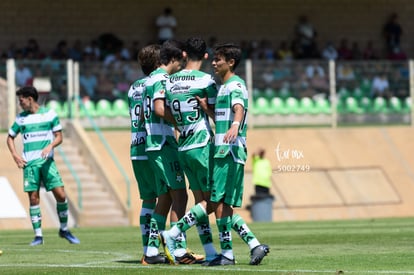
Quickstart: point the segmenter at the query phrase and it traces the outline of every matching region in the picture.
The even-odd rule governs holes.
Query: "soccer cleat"
[[[164,252],[170,264],[174,265],[175,263],[174,250],[175,252],[175,241],[166,231],[162,231],[159,236],[162,244],[163,246]]]
[[[69,230],[61,230],[60,228],[59,233],[59,235],[61,238],[65,238],[67,240],[72,244],[79,244],[80,242],[80,240],[73,235],[72,234]]]
[[[200,254],[197,254],[189,249],[187,249],[187,253],[194,257],[196,261],[195,263],[197,264],[201,264],[201,263],[205,262],[205,256]],[[215,254],[214,257],[216,256]]]
[[[141,262],[143,265],[158,264],[168,264],[169,262],[167,258],[164,256],[159,254],[155,256],[146,256],[145,254],[141,260]]]
[[[257,246],[251,250],[250,263],[248,264],[253,265],[259,265],[265,256],[269,253],[270,249],[269,246],[262,244]]]
[[[197,262],[196,258],[191,254],[187,252],[187,253],[180,257],[176,256],[175,259],[179,264],[193,264]]]
[[[30,246],[34,246],[41,245],[45,242],[43,242],[43,237],[41,236],[35,236],[34,240],[30,243]]]
[[[204,262],[202,265],[205,266],[212,266],[229,265],[235,265],[235,261],[234,259],[230,259],[226,257],[221,254],[214,258],[213,260]]]

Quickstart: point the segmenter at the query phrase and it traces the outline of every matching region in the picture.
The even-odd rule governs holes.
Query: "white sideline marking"
[[[26,218],[27,214],[25,210],[14,191],[10,185],[10,184],[6,177],[0,177],[0,218]]]
[[[195,270],[206,270],[229,271],[235,271],[248,272],[253,270],[250,268],[239,267],[237,264],[233,266],[228,266],[206,267],[198,265],[180,265],[176,266],[166,265],[153,265],[155,266],[147,265],[122,263],[118,263],[115,261],[129,260],[134,259],[132,260],[140,261],[137,257],[127,254],[116,252],[90,251],[68,250],[63,250],[57,249],[57,253],[70,253],[99,254],[112,255],[116,258],[108,259],[104,259],[101,261],[97,261],[73,264],[32,264],[34,263],[20,264],[16,263],[0,264],[0,267],[28,267],[26,268],[40,267],[77,268],[97,268],[120,269],[148,269],[153,268],[162,269]],[[320,273],[335,274],[338,270],[313,270],[291,269],[293,270],[285,269],[255,269],[254,272],[261,273],[272,273],[276,272],[285,273],[311,274],[315,273],[322,274]],[[382,270],[342,270],[346,274],[414,274],[414,270],[410,271]],[[33,251],[30,249],[10,249],[9,251]],[[108,263],[112,263],[109,266]]]

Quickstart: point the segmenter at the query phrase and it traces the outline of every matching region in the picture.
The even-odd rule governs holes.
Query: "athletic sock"
[[[233,217],[230,216],[219,219],[216,219],[217,227],[218,227],[220,244],[221,250],[221,254],[226,257],[230,259],[234,259],[232,240],[231,232],[232,226],[232,218]]]
[[[64,202],[57,202],[56,206],[57,212],[59,219],[60,225],[60,229],[64,231],[68,230],[68,225],[67,227],[68,219],[68,203],[66,199]]]
[[[159,252],[160,242],[158,237],[159,233],[158,224],[156,219],[155,218],[156,214],[154,214],[150,222],[150,229],[148,239],[147,247],[146,256],[155,256],[159,254]]]
[[[30,206],[29,212],[33,229],[35,233],[35,236],[42,236],[41,221],[42,220],[41,216],[41,212],[39,204],[34,206]]]
[[[180,232],[178,236],[175,239],[175,249],[174,254],[176,257],[180,257],[184,255],[187,251],[187,245],[186,236],[185,232]],[[177,223],[178,222],[172,222],[171,225],[171,227],[175,227]]]
[[[191,208],[173,227],[173,224],[171,228],[168,232],[171,237],[175,239],[178,237],[181,232],[185,232],[186,231],[193,226],[198,223],[198,221],[205,219],[205,217],[208,217],[206,211],[202,205],[201,204],[197,204]]]
[[[250,249],[252,249],[261,244],[253,233],[249,228],[243,219],[239,214],[234,214],[232,217],[232,227],[246,244],[248,245]]]
[[[141,209],[140,216],[140,226],[142,241],[143,249],[143,253],[146,254],[148,241],[149,237],[150,228],[151,216],[153,212],[153,207],[152,209],[144,207],[144,204]]]
[[[201,218],[197,224],[197,229],[199,237],[204,249],[206,256],[213,256],[217,254],[216,250],[213,244],[213,239],[212,232],[207,214]]]

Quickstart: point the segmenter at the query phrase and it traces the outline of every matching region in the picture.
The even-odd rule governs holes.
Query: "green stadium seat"
[[[363,113],[363,111],[359,106],[358,102],[354,97],[350,96],[346,98],[345,105],[345,109],[347,113],[359,114]]]
[[[319,98],[315,99],[315,112],[321,114],[329,114],[332,112],[331,109],[331,105],[328,99],[324,98],[320,97],[322,98]]]
[[[275,97],[271,99],[269,107],[269,114],[284,114],[284,110],[285,108],[283,99],[282,99],[279,97]]]
[[[277,94],[275,90],[271,88],[267,88],[264,90],[264,94],[267,99],[271,100],[273,98],[277,96]]]
[[[400,98],[394,96],[389,99],[389,111],[395,113],[402,113],[403,111],[403,105],[400,99]]]
[[[346,99],[351,96],[351,94],[350,90],[346,89],[348,88],[342,87],[337,91],[337,96],[338,94],[339,98],[343,99]]]
[[[114,115],[113,110],[112,112],[111,104],[108,100],[104,99],[100,99],[96,104],[96,116],[99,117],[113,117]]]
[[[411,101],[411,97],[407,97],[402,101],[403,105],[403,112],[406,113],[410,113],[411,111],[412,102]]]
[[[370,97],[364,96],[359,101],[359,105],[365,113],[369,113],[372,112],[372,101]]]
[[[254,101],[253,106],[252,114],[254,115],[267,114],[269,113],[269,102],[266,98],[262,96],[263,97],[259,97]]]
[[[292,92],[289,89],[285,88],[281,88],[279,91],[278,96],[283,99],[286,99],[292,96]]]
[[[80,117],[95,117],[96,115],[96,106],[94,102],[90,100],[83,102],[81,100],[80,105],[80,109],[79,111]]]
[[[129,108],[128,104],[125,100],[121,99],[117,99],[113,102],[112,106],[112,110],[115,116],[128,117],[130,116],[129,112]]]
[[[388,112],[387,101],[382,97],[376,97],[373,101],[372,107],[372,111],[375,113],[386,113]]]
[[[300,105],[298,99],[294,97],[288,97],[285,101],[285,114],[300,114]]]
[[[300,99],[299,103],[299,112],[302,114],[315,114],[316,112],[314,105],[314,103],[312,99],[308,97],[304,97]]]
[[[63,113],[63,107],[59,101],[55,100],[51,100],[47,102],[46,107],[55,111],[59,117],[61,117]]]

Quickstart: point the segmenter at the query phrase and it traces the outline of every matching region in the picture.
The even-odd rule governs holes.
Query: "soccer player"
[[[174,40],[168,40],[161,45],[160,56],[161,65],[154,71],[150,75],[146,81],[145,85],[144,100],[144,112],[145,126],[147,134],[146,143],[146,151],[148,159],[154,173],[157,186],[158,200],[151,219],[150,228],[150,232],[146,256],[150,257],[158,255],[158,251],[160,244],[158,236],[160,230],[165,230],[165,226],[168,213],[171,207],[170,219],[171,225],[175,224],[185,213],[187,201],[188,200],[184,175],[178,159],[177,143],[175,135],[174,119],[170,111],[165,104],[165,87],[169,75],[180,70],[183,59],[183,46],[181,42]],[[187,246],[184,233],[182,234],[177,244],[178,249],[186,250]],[[183,263],[194,261],[194,256],[186,252],[181,259]],[[170,258],[171,264],[175,264],[175,260]]]
[[[157,195],[157,187],[155,183],[155,175],[148,161],[147,155],[145,151],[146,133],[142,113],[143,104],[144,102],[143,93],[145,89],[145,83],[148,77],[145,77],[134,82],[131,86],[128,93],[128,100],[131,122],[131,135],[130,156],[135,177],[138,183],[138,188],[142,202],[140,216],[140,225],[143,249],[144,254],[141,260],[141,264],[152,264],[167,263],[166,258],[158,254],[153,256],[146,256],[147,251],[148,239],[150,232],[150,224],[152,215],[156,204]],[[160,51],[161,45],[154,44],[143,47],[138,54],[138,61],[144,74],[147,76],[160,66]]]
[[[200,38],[195,37],[187,39],[185,46],[184,54],[186,58],[186,65],[184,69],[174,74],[170,75],[166,85],[167,90],[166,95],[167,104],[170,108],[180,133],[178,139],[178,154],[180,163],[189,181],[189,184],[194,196],[196,204],[201,204],[192,210],[199,211],[206,214],[207,202],[210,198],[212,158],[210,156],[213,148],[212,139],[213,135],[207,114],[201,108],[199,104],[198,97],[206,98],[210,109],[213,110],[217,93],[216,84],[212,76],[201,71],[200,70],[204,59],[208,58],[206,42]],[[217,254],[213,244],[213,240],[208,215],[200,215],[202,218],[197,224],[198,233],[206,254],[206,259],[213,259]],[[175,259],[179,261],[186,251],[177,251],[173,245],[170,250],[166,250],[167,258],[172,252]],[[183,227],[186,225],[180,222],[176,226]],[[181,232],[177,232],[177,236]]]
[[[60,223],[59,237],[67,239],[71,244],[80,244],[79,239],[72,235],[67,226],[68,218],[68,203],[64,189],[64,185],[53,158],[54,154],[54,148],[61,144],[63,140],[62,133],[62,126],[55,111],[39,105],[38,101],[38,91],[33,87],[27,86],[18,90],[16,93],[20,105],[23,111],[17,115],[15,121],[8,132],[7,143],[8,148],[14,160],[19,168],[23,169],[23,177],[24,191],[28,193],[30,205],[30,216],[35,235],[34,240],[30,243],[31,247],[44,244],[41,223],[40,196],[39,192],[41,183],[44,185],[47,191],[52,191],[57,203],[57,212]],[[22,136],[23,146],[23,155],[19,154],[16,149],[14,140],[20,132]]]
[[[222,84],[218,92],[215,107],[215,120],[216,126],[213,174],[213,184],[211,190],[210,204],[215,213],[217,226],[219,231],[221,254],[210,261],[206,261],[203,265],[209,266],[226,265],[234,265],[235,261],[232,246],[231,228],[235,230],[250,248],[250,265],[258,265],[269,252],[269,247],[259,242],[240,215],[233,213],[233,207],[240,207],[242,203],[244,176],[244,166],[247,158],[246,137],[247,124],[246,117],[248,106],[248,93],[244,82],[234,71],[240,62],[241,56],[241,49],[231,43],[216,47],[212,64],[216,75],[220,77]],[[166,249],[170,250],[171,244],[177,234],[200,222],[209,211],[201,204],[197,204],[171,229],[162,233],[162,238]],[[199,98],[200,106],[208,113],[210,112],[205,98]]]

